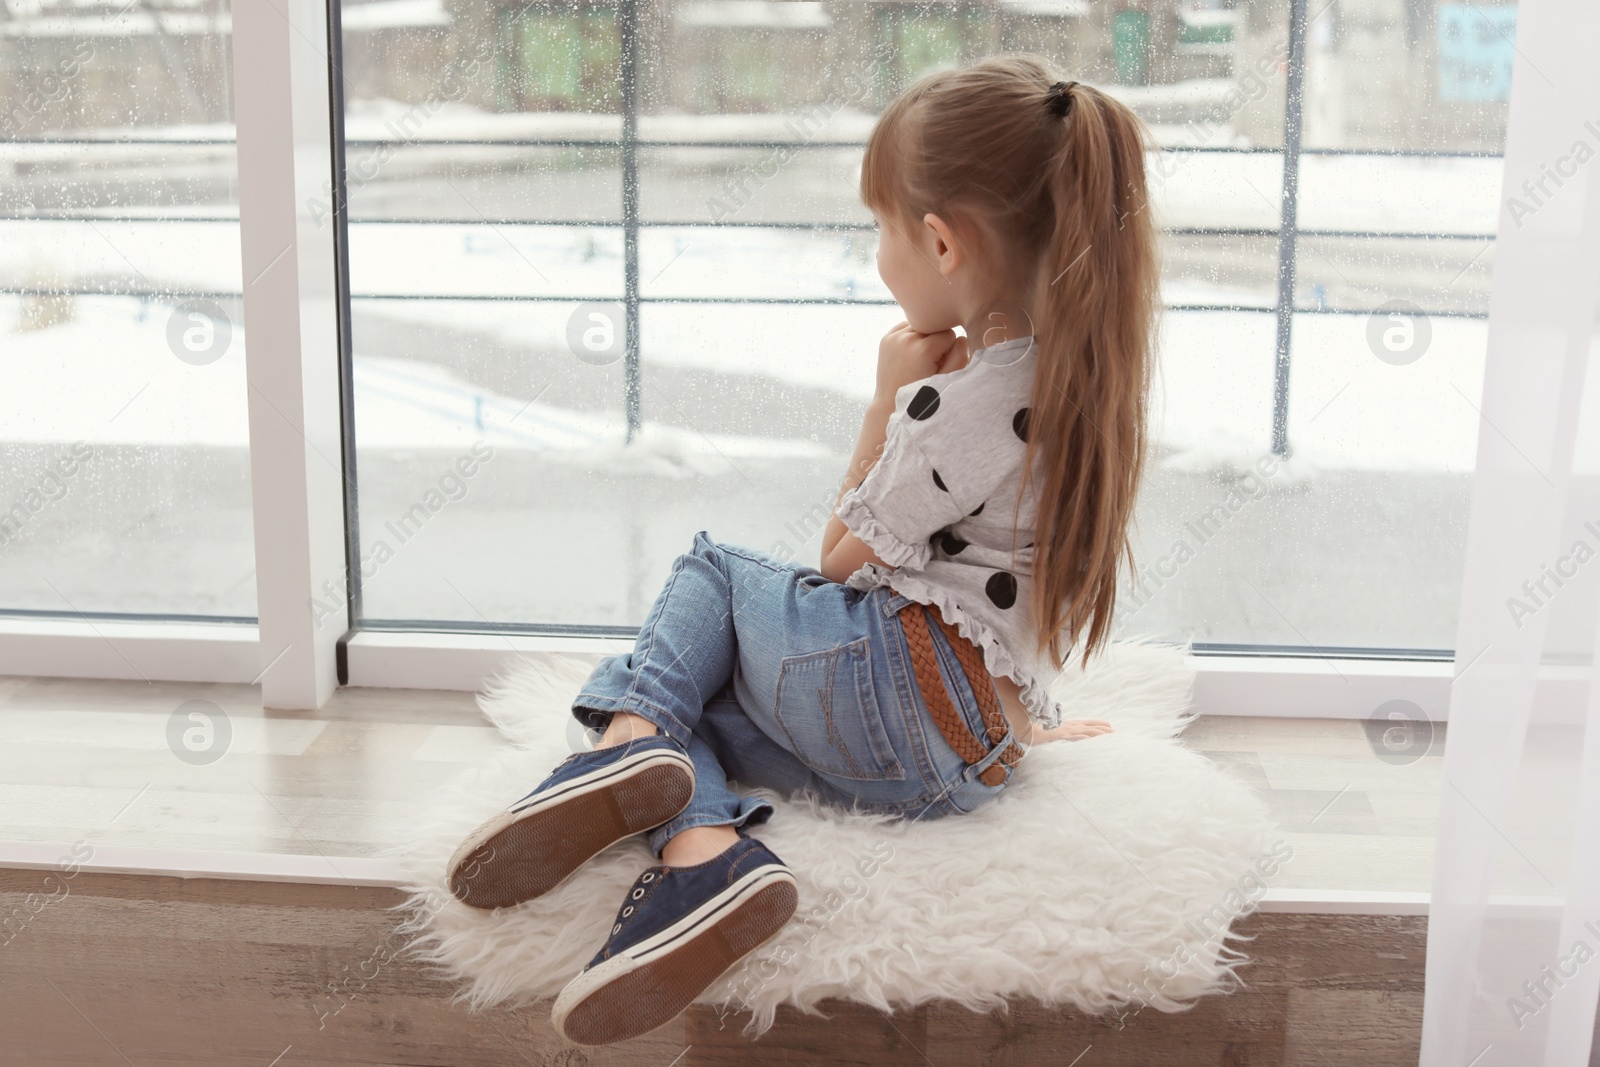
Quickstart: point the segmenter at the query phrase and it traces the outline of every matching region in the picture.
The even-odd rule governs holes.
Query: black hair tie
[[[1047,106],[1056,117],[1063,117],[1069,112],[1073,98],[1071,90],[1080,83],[1074,81],[1057,81],[1048,88]]]

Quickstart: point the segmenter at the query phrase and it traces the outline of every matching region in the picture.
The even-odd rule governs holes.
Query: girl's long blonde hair
[[[1148,130],[1130,107],[1091,87],[1073,82],[1063,95],[1058,78],[1040,57],[1012,54],[925,76],[889,104],[869,138],[862,167],[861,197],[884,218],[901,218],[915,233],[931,211],[960,231],[963,223],[989,254],[984,266],[1025,292],[1039,352],[1028,414],[1024,490],[1033,483],[1039,491],[1032,596],[1037,649],[1063,663],[1062,639],[1072,646],[1087,627],[1083,660],[1104,647],[1110,635],[1120,564],[1135,568],[1129,533],[1147,447],[1146,416],[1160,302],[1158,231],[1146,198],[1145,159]]]

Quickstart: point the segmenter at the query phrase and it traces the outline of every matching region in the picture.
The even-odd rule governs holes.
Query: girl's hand
[[[968,342],[966,336],[958,336],[955,342],[942,359],[936,373],[944,373],[951,372],[965,368],[969,362]]]
[[[876,400],[892,406],[895,395],[903,386],[939,373],[959,369],[967,363],[966,339],[949,330],[928,334],[917,333],[905,322],[900,322],[887,333],[880,344],[876,383]]]
[[[1109,722],[1095,719],[1065,721],[1058,726],[1049,730],[1035,730],[1033,742],[1035,744],[1058,740],[1081,740],[1111,732],[1112,728]]]

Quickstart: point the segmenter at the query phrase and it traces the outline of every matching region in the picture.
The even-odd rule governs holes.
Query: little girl
[[[1083,633],[1085,657],[1106,644],[1144,456],[1146,404],[1158,291],[1156,231],[1145,203],[1145,128],[1129,108],[1088,85],[1058,81],[1040,59],[1013,54],[921,78],[885,110],[865,147],[860,191],[879,228],[878,270],[906,317],[880,342],[874,395],[823,543],[819,571],[698,535],[676,562],[631,651],[604,659],[573,701],[573,716],[604,733],[595,750],[571,754],[533,792],[471,834],[450,862],[451,891],[473,907],[506,907],[545,894],[610,844],[642,832],[659,862],[638,875],[595,957],[556,999],[552,1021],[568,1041],[601,1045],[642,1034],[674,1018],[731,965],[781,929],[797,908],[796,882],[782,860],[744,829],[768,819],[774,806],[730,788],[730,780],[789,793],[803,788],[855,809],[917,819],[971,812],[997,797],[1030,745],[1105,733],[1103,720],[1065,721],[1047,686]]]

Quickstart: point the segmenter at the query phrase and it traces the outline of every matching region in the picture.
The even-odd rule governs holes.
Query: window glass
[[[1283,423],[1292,463],[1208,548],[1183,592],[1210,606],[1187,620],[1197,638],[1229,642],[1368,648],[1449,649],[1454,644],[1481,394],[1516,8],[1467,4],[1341,3],[1312,5],[1307,35],[1303,143],[1298,194],[1294,300]]]
[[[350,197],[364,617],[369,625],[636,627],[695,530],[815,565],[822,528],[871,392],[878,336],[899,317],[876,273],[874,235],[856,192],[861,146],[879,110],[918,75],[1003,50],[1033,50],[1132,105],[1162,147],[1149,158],[1153,205],[1166,232],[1163,331],[1152,427],[1155,442],[1135,539],[1143,571],[1130,577],[1118,618],[1124,630],[1232,644],[1439,648],[1449,644],[1474,431],[1448,406],[1477,389],[1504,112],[1499,86],[1444,24],[1466,17],[1397,0],[1312,6],[1303,101],[1287,101],[1289,4],[1183,3],[1164,16],[1089,0],[908,4],[682,0],[637,6],[533,5],[450,15],[449,25],[346,32],[347,61],[350,135],[392,161]],[[1429,313],[1434,357],[1407,373],[1386,347],[1409,327],[1390,318],[1399,299]],[[614,70],[621,41],[636,40],[637,97],[630,126]],[[1286,138],[1301,143],[1291,239],[1283,243]],[[383,130],[382,115],[423,107],[425,127],[401,139]],[[416,58],[403,75],[374,61],[403,43]],[[1293,303],[1278,314],[1280,281],[1294,267]],[[1162,563],[1186,537],[1199,551]]]
[[[128,6],[39,1],[11,5],[0,25],[0,438],[0,612],[71,616],[113,614],[249,619],[256,611],[250,489],[228,3],[156,3]]]

